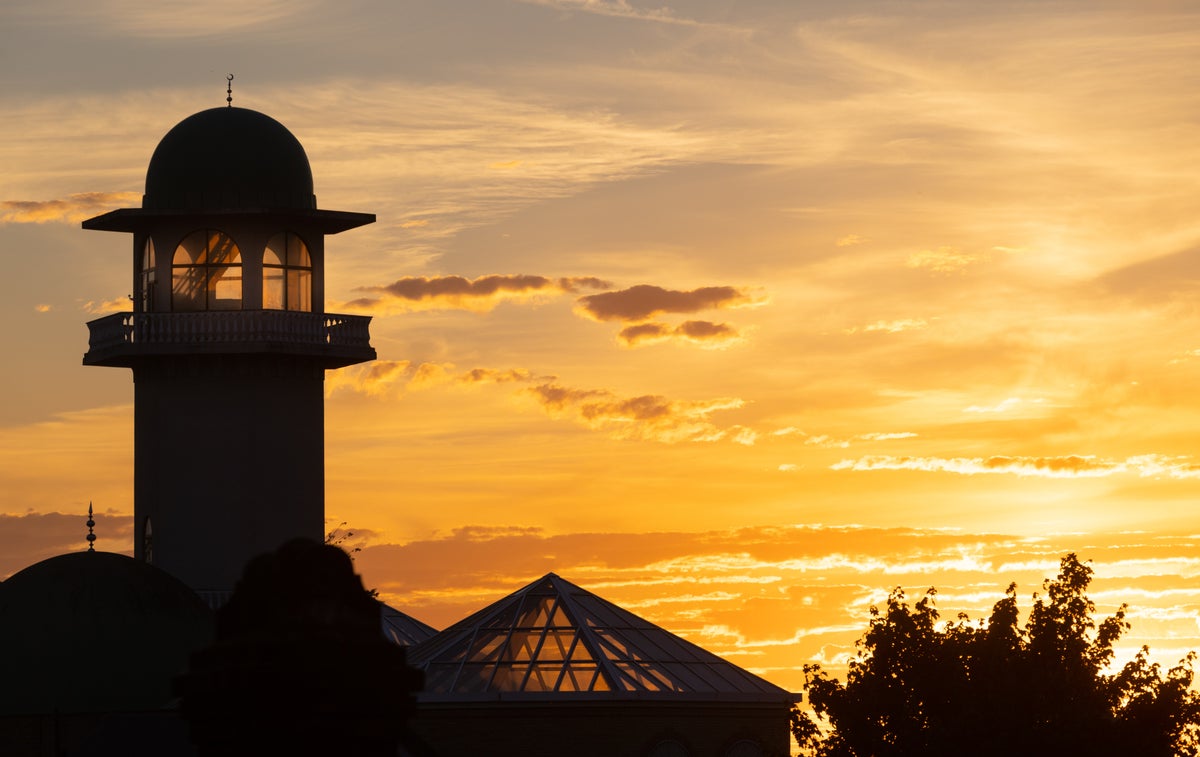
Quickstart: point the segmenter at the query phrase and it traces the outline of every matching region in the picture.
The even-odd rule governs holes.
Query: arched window
[[[312,264],[310,254],[303,240],[294,232],[282,232],[275,235],[269,240],[263,255],[263,308],[270,309],[312,312]]]
[[[219,231],[206,230],[193,232],[184,238],[176,248],[172,262],[172,311],[239,310],[242,305],[242,268],[239,248],[231,237]]]
[[[145,312],[152,312],[154,304],[154,293],[156,278],[155,268],[156,264],[155,250],[152,238],[147,237],[141,262],[140,279],[140,311]]]

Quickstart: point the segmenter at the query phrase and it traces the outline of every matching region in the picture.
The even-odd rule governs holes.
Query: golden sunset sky
[[[191,5],[148,0],[11,0],[0,6],[0,307],[5,333],[0,412],[0,577],[60,551],[82,549],[87,503],[97,508],[101,549],[131,548],[133,388],[129,371],[81,366],[89,320],[129,305],[131,237],[80,230],[81,219],[140,202],[148,160],[161,136],[192,112],[225,105],[226,73],[234,73],[234,103],[281,120],[308,150],[320,208],[377,213],[378,223],[327,240],[327,309],[371,315],[378,361],[326,375],[326,491],[330,528],[346,521],[365,581],[396,607],[440,628],[551,570],[797,692],[804,662],[842,666],[875,603],[899,585],[915,596],[936,585],[943,614],[981,616],[1014,580],[1024,607],[1067,550],[1094,561],[1099,612],[1132,605],[1121,661],[1143,643],[1169,665],[1200,642],[1200,6],[1167,0],[899,1],[443,0],[222,0]],[[199,472],[212,463],[207,450],[192,450]]]

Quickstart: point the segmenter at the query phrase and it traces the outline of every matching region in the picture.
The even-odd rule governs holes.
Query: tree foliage
[[[843,684],[816,665],[805,666],[807,699],[815,717],[798,709],[792,713],[792,731],[800,747],[816,757],[883,757],[891,755],[1053,755],[1078,754],[1196,755],[1200,744],[1200,697],[1192,689],[1194,652],[1166,672],[1149,660],[1146,646],[1117,672],[1110,672],[1114,644],[1129,627],[1125,605],[1098,624],[1092,619],[1096,608],[1085,593],[1094,572],[1071,553],[1062,558],[1058,578],[1045,582],[1021,628],[1015,583],[1010,585],[986,622],[973,622],[964,614],[939,626],[935,588],[910,607],[900,589],[891,592],[885,609],[871,608],[871,619]]]

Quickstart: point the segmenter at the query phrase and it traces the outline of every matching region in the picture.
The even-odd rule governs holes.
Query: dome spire
[[[93,531],[95,524],[93,517],[93,510],[92,503],[89,502],[87,526],[89,530],[86,538],[88,542],[88,552],[94,552],[94,543],[97,538]]]
[[[232,82],[235,76],[231,73],[227,75],[227,107],[232,108]]]

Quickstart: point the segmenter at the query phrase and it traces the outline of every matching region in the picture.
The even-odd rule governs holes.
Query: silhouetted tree
[[[1115,642],[1128,627],[1124,605],[1097,626],[1092,616],[1096,609],[1085,593],[1094,571],[1071,554],[1062,558],[1058,578],[1043,582],[1044,597],[1037,595],[1024,628],[1019,627],[1015,584],[1011,584],[986,623],[972,623],[964,613],[939,628],[934,588],[910,608],[901,589],[893,590],[883,611],[873,606],[868,628],[849,667],[846,684],[830,678],[818,665],[805,666],[807,698],[816,718],[796,708],[792,715],[792,731],[800,747],[819,757],[883,757],[893,755],[1135,755],[1152,756],[1195,755],[1200,747],[1200,697],[1192,689],[1194,652],[1165,673],[1148,659],[1146,646],[1118,672],[1107,673]]]
[[[407,665],[407,650],[383,638],[379,603],[365,591],[348,555],[339,548],[302,539],[290,540],[274,552],[254,557],[246,566],[230,600],[217,611],[213,644],[192,654],[187,672],[176,681],[180,712],[188,724],[199,757],[257,757],[277,754],[292,757],[327,757],[338,754],[359,757],[395,757],[402,740],[409,738],[404,725],[415,710],[414,693],[422,687],[423,673]]]

